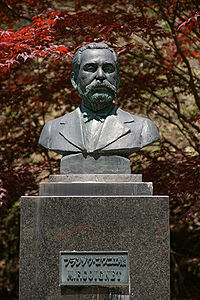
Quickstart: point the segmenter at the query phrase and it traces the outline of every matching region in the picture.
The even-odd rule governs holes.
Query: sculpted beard
[[[106,81],[101,84],[97,83],[97,82],[89,84],[86,88],[84,93],[83,91],[82,91],[80,86],[78,83],[78,90],[80,95],[83,99],[85,104],[89,104],[86,106],[90,106],[91,109],[95,111],[102,109],[112,103],[112,101],[116,98],[117,92],[117,88],[109,82],[107,81]]]

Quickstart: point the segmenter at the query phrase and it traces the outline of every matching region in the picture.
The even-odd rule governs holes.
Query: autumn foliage
[[[1,231],[3,246],[2,274],[3,299],[17,299],[19,229],[19,197],[25,194],[33,195],[38,193],[38,182],[47,178],[51,172],[58,173],[58,157],[48,153],[38,145],[38,138],[45,122],[72,110],[80,104],[80,99],[70,82],[71,63],[73,55],[77,48],[86,43],[104,41],[119,54],[121,82],[120,88],[116,102],[121,108],[135,114],[147,116],[158,125],[162,141],[131,157],[133,172],[143,173],[145,180],[154,182],[154,194],[166,194],[170,195],[171,229],[171,259],[172,299],[197,299],[200,292],[198,283],[200,276],[200,243],[198,238],[200,221],[200,162],[199,158],[200,148],[199,132],[200,128],[200,83],[199,79],[200,41],[200,12],[199,1],[191,0],[145,1],[119,0],[101,1],[97,4],[94,0],[65,1],[5,0],[0,2],[0,54],[1,100],[0,104],[1,154],[2,165],[0,169],[0,198],[2,217]]]

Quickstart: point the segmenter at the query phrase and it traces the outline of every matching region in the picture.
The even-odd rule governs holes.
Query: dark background
[[[158,126],[161,137],[160,141],[131,156],[132,173],[143,173],[143,181],[152,181],[154,185],[154,194],[170,196],[171,262],[171,299],[199,299],[200,291],[200,202],[199,198],[200,186],[199,133],[200,123],[199,40],[199,1],[178,1],[174,0],[162,1],[135,1],[131,0],[119,1],[85,1],[36,1],[32,0],[18,1],[0,1],[0,63],[1,71],[0,92],[1,166],[0,170],[1,236],[1,299],[18,299],[19,237],[20,195],[34,195],[38,193],[38,182],[48,180],[49,174],[59,173],[59,156],[44,150],[37,143],[43,125],[49,120],[73,110],[80,104],[80,98],[70,84],[71,61],[75,49],[87,42],[104,41],[119,54],[121,83],[116,103],[123,109],[131,113],[149,117]]]

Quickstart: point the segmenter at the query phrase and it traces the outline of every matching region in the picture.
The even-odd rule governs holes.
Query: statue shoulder
[[[60,124],[64,116],[61,117],[57,118],[53,120],[48,121],[44,126],[41,133],[38,143],[44,147],[48,149],[52,148],[50,147],[52,138],[58,133],[60,126]]]
[[[61,129],[65,126],[65,130],[68,130],[68,124],[72,123],[72,122],[76,123],[76,122],[79,117],[79,110],[80,112],[79,106],[77,109],[60,117],[53,120],[48,121],[44,126],[41,133],[39,140],[39,144],[48,149],[53,150],[57,149],[58,145],[60,145],[61,141],[60,140],[60,135],[59,133]]]
[[[124,121],[122,122],[126,123],[134,121],[134,115],[130,114],[130,113],[123,110],[119,108],[117,108],[116,112],[121,121]]]
[[[142,147],[144,147],[160,139],[159,133],[157,128],[156,126],[150,119],[146,118],[142,118],[143,122],[141,136],[141,141]]]
[[[138,134],[140,137],[141,148],[142,148],[160,139],[159,135],[158,130],[156,126],[150,119],[144,117],[136,116],[138,115],[133,115],[127,112],[120,109],[118,109],[118,113],[120,116],[120,117],[124,122],[133,132]]]

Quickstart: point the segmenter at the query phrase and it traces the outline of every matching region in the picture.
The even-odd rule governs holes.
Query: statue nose
[[[103,68],[98,68],[96,76],[97,79],[101,80],[101,81],[105,79],[105,75],[102,69]]]

